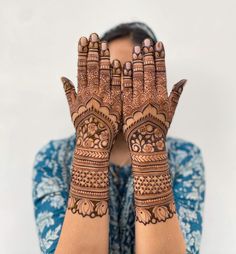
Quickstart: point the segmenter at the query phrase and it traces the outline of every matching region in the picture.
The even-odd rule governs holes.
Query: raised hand
[[[71,116],[76,132],[76,144],[74,152],[72,175],[68,207],[73,213],[77,212],[83,216],[89,216],[92,218],[98,216],[102,216],[107,213],[108,203],[108,169],[110,152],[120,125],[121,107],[120,91],[121,83],[121,68],[119,60],[115,60],[110,65],[110,53],[106,42],[101,42],[97,34],[94,33],[90,35],[89,40],[85,37],[80,38],[78,46],[78,89],[76,94],[75,88],[71,81],[65,77],[61,77],[68,102]]]
[[[159,41],[154,45],[150,39],[145,39],[143,43],[142,47],[136,46],[134,48],[132,62],[126,62],[123,69],[124,100],[123,103],[123,130],[130,149],[133,170],[134,182],[134,190],[136,213],[136,220],[144,224],[161,222],[173,217],[176,212],[171,183],[171,178],[168,166],[167,154],[165,142],[167,133],[173,118],[178,101],[182,92],[186,80],[184,79],[175,84],[169,96],[167,91],[165,61],[165,52],[163,44]]]

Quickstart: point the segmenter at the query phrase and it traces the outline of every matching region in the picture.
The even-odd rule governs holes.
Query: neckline
[[[131,165],[131,163],[128,163],[121,166],[110,161],[109,160],[109,165],[117,168],[121,168],[130,167]]]

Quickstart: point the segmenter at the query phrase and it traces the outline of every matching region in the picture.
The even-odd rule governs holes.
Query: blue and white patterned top
[[[40,149],[35,158],[33,170],[33,198],[36,223],[39,238],[40,246],[42,253],[54,253],[58,242],[66,210],[75,142],[75,134],[68,138],[57,140],[53,140]],[[171,137],[167,137],[167,149],[177,213],[186,243],[188,252],[194,254],[199,253],[202,230],[202,217],[204,201],[205,189],[204,167],[200,149],[194,144],[181,139]],[[110,200],[109,204],[110,222],[109,247],[112,254],[124,254],[134,253],[135,233],[134,228],[135,222],[133,190],[133,181],[131,165],[120,167],[110,163],[109,177],[110,189]]]

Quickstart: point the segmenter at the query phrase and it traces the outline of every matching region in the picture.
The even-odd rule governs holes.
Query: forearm
[[[89,253],[87,254],[99,253],[103,254],[108,253],[108,234],[109,218],[107,214],[100,218],[91,218],[87,217],[83,218],[80,214],[72,214],[68,209],[65,215],[64,222],[59,241],[55,253],[58,254],[62,253],[66,254]]]
[[[159,152],[157,153],[150,153],[150,155],[140,155],[142,154],[132,156],[134,160],[133,162],[134,187],[136,214],[135,232],[136,238],[136,253],[145,253],[149,254],[153,253],[162,253],[181,254],[185,253],[185,244],[176,213],[174,200],[171,182],[171,178],[168,166],[167,156],[167,152]]]
[[[175,84],[169,96],[167,90],[165,63],[164,59],[165,55],[165,51],[162,42],[157,42],[154,46],[152,41],[148,38],[143,41],[142,48],[135,45],[132,56],[132,64],[126,64],[124,70],[123,76],[124,82],[124,121],[123,130],[129,145],[132,161],[134,184],[134,189],[136,220],[135,227],[136,225],[136,253],[144,253],[148,254],[155,253],[162,253],[181,254],[185,253],[185,245],[176,214],[175,206],[168,163],[167,152],[165,146],[166,136],[174,115],[175,110],[186,80],[182,80]]]
[[[157,224],[153,225],[153,224],[145,226],[137,222],[135,223],[136,237],[136,243],[135,241],[136,249],[137,254],[141,253],[154,254],[158,253],[159,254],[169,253],[174,254],[186,254],[186,248],[184,240],[182,234],[179,227],[179,223],[176,214],[173,217],[164,223]]]
[[[107,42],[100,43],[100,39],[96,33],[92,33],[89,37],[89,41],[86,37],[81,37],[78,44],[78,89],[76,93],[73,83],[65,77],[61,78],[68,102],[72,120],[76,130],[76,147],[74,152],[74,156],[72,174],[68,207],[59,244],[58,243],[57,253],[67,253],[71,254],[76,253],[99,253],[104,254],[109,252],[109,222],[108,199],[109,192],[108,167],[111,148],[116,136],[120,122],[121,108],[120,92],[121,76],[121,66],[119,61],[115,60],[110,64],[110,55]]]
[[[67,209],[61,234],[59,242],[55,253],[71,253],[69,254],[77,253],[108,253],[109,233],[109,222],[108,199],[108,152],[99,152],[91,150],[82,149],[77,147],[74,153],[71,184]]]

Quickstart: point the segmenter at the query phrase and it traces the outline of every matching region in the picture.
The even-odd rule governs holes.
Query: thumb
[[[170,109],[171,119],[173,118],[178,102],[181,95],[184,87],[187,81],[186,79],[183,79],[181,80],[173,86],[172,90],[169,96],[169,101]]]
[[[73,103],[74,103],[76,96],[75,88],[72,82],[73,81],[71,81],[65,77],[61,77],[61,82],[62,80],[64,90],[66,95],[69,106],[70,108]]]

